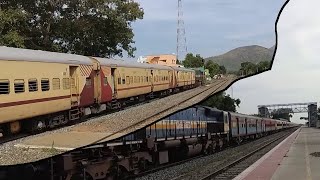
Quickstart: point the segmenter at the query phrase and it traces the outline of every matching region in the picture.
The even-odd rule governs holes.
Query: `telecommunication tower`
[[[177,33],[177,60],[182,61],[183,61],[187,53],[187,46],[184,23],[183,17],[182,0],[178,0],[178,16]]]

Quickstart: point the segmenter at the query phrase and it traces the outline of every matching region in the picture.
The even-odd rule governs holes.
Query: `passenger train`
[[[130,103],[140,101],[157,96],[163,96],[175,92],[195,87],[195,71],[190,69],[149,64],[145,64],[120,60],[94,57],[88,57],[77,55],[43,51],[24,49],[5,47],[0,47],[0,135],[13,134],[20,132],[21,130],[34,131],[42,130],[62,125],[75,120],[112,109],[118,109]]]
[[[89,179],[93,180],[104,179],[123,179],[131,174],[137,174],[152,168],[185,159],[196,155],[205,154],[211,154],[221,150],[227,146],[240,144],[244,140],[251,140],[280,131],[298,126],[297,124],[286,121],[282,121],[274,119],[251,116],[238,113],[223,111],[213,108],[197,105],[177,112],[157,122],[130,134],[116,140],[90,146],[63,154],[44,161],[32,163],[24,166],[19,167],[11,172],[26,172],[34,178],[36,174],[43,174],[42,179],[64,180],[69,179]],[[7,176],[12,177],[9,173]],[[20,174],[25,178],[25,175]],[[26,171],[27,169],[32,171]]]

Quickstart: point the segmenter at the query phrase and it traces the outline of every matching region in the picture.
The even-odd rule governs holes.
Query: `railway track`
[[[186,163],[187,163],[198,158],[203,157],[205,156],[203,155],[198,155],[198,156],[186,159],[187,160],[182,160],[177,162],[171,163],[167,165],[165,165],[149,170],[142,172],[144,173],[140,173],[137,175],[131,176],[125,179],[129,180],[141,177],[148,175],[152,173],[154,173],[161,170],[176,166]]]
[[[194,157],[194,158],[171,164],[148,171],[133,177],[136,179],[151,179],[155,177],[162,179],[178,180],[187,179],[202,179],[200,180],[217,179],[222,180],[226,179],[230,180],[239,174],[269,151],[278,144],[284,139],[295,131],[298,128],[288,129],[288,130],[269,135],[262,138],[251,141],[245,142],[239,146],[230,146],[212,155]],[[199,162],[192,162],[197,161]]]
[[[0,145],[4,143],[5,143],[16,140],[27,137],[28,135],[29,137],[29,134],[23,133],[24,134],[19,134],[15,136],[10,136],[1,138],[0,141]]]

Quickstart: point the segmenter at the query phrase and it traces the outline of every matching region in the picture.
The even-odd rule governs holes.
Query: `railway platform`
[[[301,127],[278,145],[236,177],[235,176],[234,180],[270,180],[268,179],[277,180],[289,179],[292,180],[307,180],[320,179],[320,173],[319,169],[320,163],[320,129],[314,128],[305,127]]]

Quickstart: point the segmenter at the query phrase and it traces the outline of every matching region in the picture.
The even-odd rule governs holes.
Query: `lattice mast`
[[[182,0],[178,0],[178,15],[177,32],[177,58],[179,61],[183,61],[187,53],[187,45],[186,36],[186,32],[184,24],[183,15]]]

